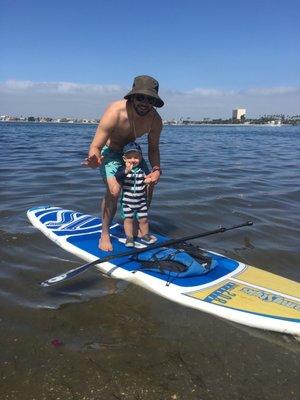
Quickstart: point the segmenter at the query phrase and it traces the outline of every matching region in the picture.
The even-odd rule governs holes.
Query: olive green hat
[[[144,94],[144,95],[152,97],[156,99],[155,107],[161,108],[164,104],[163,100],[158,96],[159,84],[155,79],[149,76],[143,75],[142,76],[138,76],[134,78],[132,89],[126,96],[124,96],[125,99],[129,99],[132,95],[137,94]]]

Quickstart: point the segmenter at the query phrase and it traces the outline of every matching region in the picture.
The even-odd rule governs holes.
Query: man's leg
[[[118,199],[120,194],[121,188],[115,177],[111,177],[107,179],[106,187],[107,187],[105,196],[102,202],[102,231],[99,243],[99,249],[106,251],[112,251],[112,247],[109,230],[110,225],[113,218],[116,212],[117,208]]]

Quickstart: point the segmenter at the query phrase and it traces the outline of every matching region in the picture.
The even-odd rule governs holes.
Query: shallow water
[[[235,325],[200,312],[184,308],[127,283],[101,278],[94,269],[72,281],[47,290],[40,287],[39,282],[83,263],[56,246],[30,225],[26,217],[26,210],[33,206],[49,204],[93,214],[99,213],[99,201],[105,190],[97,171],[83,168],[80,164],[84,157],[96,127],[89,125],[77,125],[0,123],[0,140],[3,151],[0,162],[1,224],[0,228],[1,252],[0,285],[1,399],[202,399],[296,399],[300,397],[299,380],[299,344],[290,337]],[[254,226],[194,241],[201,246],[299,281],[300,157],[300,127],[230,126],[174,126],[164,128],[161,139],[162,177],[156,191],[151,211],[152,230],[176,237],[253,220]],[[142,139],[142,147],[146,152],[146,141]]]

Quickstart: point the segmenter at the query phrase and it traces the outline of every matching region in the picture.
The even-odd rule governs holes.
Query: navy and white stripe
[[[123,188],[122,205],[124,214],[124,218],[132,218],[136,212],[138,218],[145,218],[148,216],[147,211],[146,188],[144,181],[146,175],[144,171],[140,168],[134,169],[127,174],[125,174],[125,168],[123,168],[117,173],[116,177],[119,182],[123,184]]]

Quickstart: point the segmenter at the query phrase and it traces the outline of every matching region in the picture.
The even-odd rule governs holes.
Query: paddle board
[[[121,257],[95,266],[102,273],[112,278],[123,279],[143,287],[163,297],[180,304],[189,307],[238,323],[252,327],[280,332],[300,336],[300,284],[296,282],[263,270],[259,269],[210,251],[203,250],[207,256],[211,257],[215,267],[206,274],[180,276],[180,273],[171,276],[164,270],[146,270],[141,262],[128,257]],[[99,250],[98,245],[101,228],[101,220],[96,217],[78,212],[50,206],[32,207],[27,213],[30,222],[51,240],[64,249],[88,262],[104,257],[110,254],[118,254],[128,250],[125,246],[125,237],[123,227],[117,223],[113,223],[110,228],[113,247],[113,252],[109,253]],[[166,236],[156,235],[160,243],[170,239]],[[146,245],[136,241],[136,247],[140,248]]]

